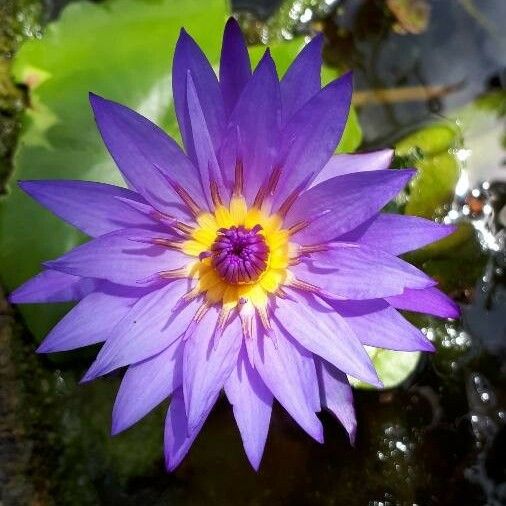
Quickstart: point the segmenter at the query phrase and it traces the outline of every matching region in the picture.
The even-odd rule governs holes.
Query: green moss
[[[40,0],[1,0],[0,5],[0,191],[4,189],[4,184],[12,168],[12,156],[19,132],[20,122],[20,115],[24,107],[24,95],[21,89],[14,85],[10,71],[12,58],[23,41],[29,38],[38,37],[41,32],[40,18],[41,10]]]

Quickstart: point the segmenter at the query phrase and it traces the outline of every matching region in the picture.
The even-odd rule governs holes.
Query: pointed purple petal
[[[217,160],[215,151],[210,134],[193,80],[192,75],[189,73],[187,77],[187,100],[188,114],[194,142],[195,154],[200,173],[200,177],[202,186],[202,190],[207,199],[208,203],[212,204],[210,189],[211,187],[211,180],[221,184],[221,171]]]
[[[130,297],[119,296],[115,293],[106,293],[98,291],[88,295],[77,304],[52,330],[44,340],[37,350],[38,353],[47,353],[71,350],[105,341],[110,335],[113,328],[125,315],[137,299]]]
[[[451,234],[456,230],[456,226],[439,224],[429,220],[414,216],[383,213],[374,217],[338,238],[339,241],[360,243],[396,255],[400,255],[439,240]]]
[[[188,113],[187,92],[187,75],[189,70],[193,78],[199,100],[201,104],[213,145],[216,151],[219,147],[225,122],[225,115],[222,95],[218,80],[207,58],[191,36],[182,28],[174,53],[172,83],[175,110],[177,117],[184,145],[188,155],[196,164],[195,142]]]
[[[217,307],[211,307],[196,328],[194,333],[185,343],[183,361],[183,388],[188,419],[188,426],[190,431],[198,427],[202,419],[208,411],[236,364],[242,340],[242,334],[238,316],[229,322],[221,335],[213,336],[218,316],[218,311]]]
[[[164,443],[165,460],[167,469],[172,472],[181,462],[186,455],[193,442],[200,431],[210,411],[216,402],[217,396],[213,399],[208,410],[202,418],[201,422],[195,429],[189,430],[188,425],[182,388],[178,388],[174,393],[168,410],[165,424]]]
[[[387,302],[397,309],[426,313],[444,318],[451,318],[455,319],[460,317],[460,310],[457,304],[445,294],[435,287],[431,287],[420,290],[415,290],[407,288],[402,294],[385,298]]]
[[[96,280],[86,279],[61,272],[52,270],[45,270],[27,281],[11,293],[9,297],[9,301],[16,304],[29,303],[40,303],[63,302],[79,300],[93,290],[97,284]]]
[[[170,235],[138,229],[123,229],[101,236],[75,248],[58,259],[44,263],[47,267],[77,276],[106,279],[112,282],[125,285],[140,286],[149,278],[162,271],[176,269],[186,265],[188,258],[182,252],[159,245],[149,244],[152,239],[157,238],[174,239]]]
[[[296,112],[288,122],[281,133],[281,144],[279,158],[282,171],[275,196],[274,204],[280,205],[289,194],[302,184],[308,185],[314,178],[327,162],[337,147],[346,123],[351,102],[352,88],[352,78],[350,72],[325,87]]]
[[[129,366],[123,378],[116,399],[113,410],[112,434],[114,435],[130,427],[142,418],[171,394],[175,389],[180,387],[182,382],[182,342],[178,341],[169,346],[157,355],[139,363]]]
[[[273,395],[303,429],[318,442],[323,443],[323,428],[315,413],[319,409],[319,398],[317,407],[315,397],[320,396],[317,390],[318,384],[313,355],[289,337],[281,334],[271,337],[264,335],[262,331],[258,331],[254,361],[254,365],[260,376]]]
[[[410,323],[385,301],[380,299],[369,301],[329,301],[329,303],[341,316],[345,317],[347,323],[353,330],[361,342],[365,345],[386,349],[401,351],[435,351],[434,347],[421,331]]]
[[[320,388],[322,405],[332,412],[343,425],[348,433],[352,446],[355,440],[357,424],[354,407],[352,390],[346,375],[326,361],[316,359],[316,365],[320,383]]]
[[[182,307],[178,306],[176,312],[174,309],[181,298],[188,290],[187,283],[184,279],[170,283],[162,288],[155,290],[142,298],[130,309],[126,315],[111,331],[111,335],[98,354],[96,359],[81,381],[89,381],[120,367],[142,361],[159,353],[181,337],[193,318],[199,305],[195,300]]]
[[[315,178],[310,187],[316,186],[318,184],[334,177],[357,172],[384,170],[389,168],[391,164],[394,151],[391,149],[384,149],[382,150],[357,154],[339,154],[332,156],[327,163]]]
[[[348,174],[330,179],[318,185],[303,193],[297,200],[288,214],[285,225],[289,227],[301,221],[307,221],[310,225],[294,236],[296,241],[303,244],[312,244],[330,241],[356,227],[373,216],[400,191],[414,174],[415,170],[382,170],[360,173]]]
[[[369,356],[356,336],[354,332],[343,318],[325,303],[316,301],[313,296],[290,291],[292,297],[280,301],[275,311],[275,317],[278,325],[287,332],[305,348],[351,376],[376,386],[381,384]]]
[[[334,298],[361,299],[374,299],[403,293],[405,288],[413,288],[420,289],[435,285],[437,281],[433,280],[424,273],[406,262],[390,254],[362,245],[351,243],[335,243],[328,244],[331,249],[325,251],[312,254],[308,260],[292,267],[292,271],[296,276],[317,286]]]
[[[224,32],[220,64],[220,84],[223,97],[226,115],[229,116],[234,108],[240,95],[251,76],[251,66],[249,56],[244,38],[238,23],[235,19],[231,17],[227,21]]]
[[[187,214],[178,197],[167,181],[167,177],[184,187],[200,205],[204,204],[199,178],[198,171],[188,159],[174,140],[154,124],[136,112],[118,103],[90,94],[90,100],[97,124],[105,144],[129,185],[142,195],[154,208],[174,216],[184,218]]]
[[[319,34],[313,38],[310,42],[305,45],[290,66],[280,82],[282,106],[282,123],[285,124],[292,116],[297,111],[310,99],[320,91],[321,87],[321,77],[322,57],[323,35]]]
[[[224,387],[226,395],[233,407],[234,414],[242,439],[246,454],[253,468],[258,470],[262,457],[267,437],[270,421],[272,406],[273,396],[260,377],[250,364],[245,348],[243,346],[236,366],[225,383]]]
[[[276,156],[279,136],[280,114],[281,109],[279,83],[275,66],[268,49],[244,89],[231,115],[226,135],[223,141],[222,150],[220,154],[226,182],[230,187],[233,182],[236,162],[242,162],[244,175],[244,194],[250,201],[254,198],[261,184],[266,181],[271,172]]]
[[[92,237],[99,236],[121,228],[130,227],[156,227],[157,223],[153,219],[121,201],[117,197],[130,201],[144,203],[144,199],[134,192],[126,189],[106,184],[87,181],[57,180],[37,180],[32,181],[20,181],[19,186],[28,194],[59,217]]]

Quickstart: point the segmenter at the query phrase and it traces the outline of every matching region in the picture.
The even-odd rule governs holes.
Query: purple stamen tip
[[[204,251],[199,254],[199,260],[201,261],[212,256],[213,254],[212,252],[208,251]]]
[[[256,282],[266,269],[269,252],[264,236],[259,233],[262,229],[261,225],[256,225],[250,229],[240,226],[233,226],[227,229],[220,228],[216,239],[211,248],[211,252],[204,252],[199,256],[200,260],[212,256],[211,264],[222,279],[231,284],[248,284]]]

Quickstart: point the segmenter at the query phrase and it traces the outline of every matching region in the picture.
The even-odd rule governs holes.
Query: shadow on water
[[[281,409],[275,409],[261,472],[254,474],[245,460],[230,408],[222,398],[183,465],[172,475],[165,474],[161,452],[164,405],[122,436],[110,439],[108,432],[110,410],[120,378],[114,375],[94,384],[79,386],[77,381],[96,350],[61,354],[54,358],[33,356],[33,338],[16,322],[11,309],[3,303],[0,319],[0,373],[3,386],[0,429],[0,484],[4,490],[4,504],[87,504],[348,505],[506,505],[506,334],[505,183],[486,181],[488,173],[481,171],[476,181],[463,188],[451,204],[452,220],[467,222],[474,232],[465,248],[448,251],[434,260],[417,259],[424,269],[435,275],[462,305],[463,319],[453,322],[409,315],[437,345],[437,354],[423,357],[416,369],[400,387],[380,392],[358,390],[355,395],[359,426],[356,447],[351,447],[341,426],[323,414],[326,442],[322,447],[303,434]],[[506,18],[506,4],[501,0],[486,2],[429,2],[427,18],[408,19],[385,6],[396,2],[343,0],[323,2],[303,1],[290,25],[293,34],[322,29],[328,41],[325,51],[326,62],[354,67],[360,101],[358,109],[366,147],[391,144],[414,129],[440,118],[446,119],[451,110],[468,103],[479,94],[492,89],[503,90],[506,59],[506,40],[498,23]],[[234,0],[234,7],[250,21],[255,14],[264,24],[273,10],[273,1]],[[54,17],[65,2],[44,1],[46,15]]]

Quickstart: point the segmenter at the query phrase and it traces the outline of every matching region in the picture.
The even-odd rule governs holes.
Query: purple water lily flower
[[[322,37],[316,37],[304,48],[280,81],[268,49],[253,72],[242,33],[232,18],[225,27],[219,79],[195,41],[183,30],[178,40],[173,61],[173,97],[185,150],[155,125],[124,106],[92,94],[90,100],[102,138],[125,179],[128,189],[88,181],[21,181],[22,189],[59,217],[91,236],[91,240],[43,266],[45,270],[16,290],[10,299],[17,303],[80,301],[49,334],[37,351],[46,353],[67,350],[106,341],[83,380],[88,381],[128,365],[113,410],[113,434],[127,429],[165,399],[171,397],[165,424],[165,456],[168,470],[176,468],[186,454],[223,389],[231,404],[249,461],[256,470],[263,454],[274,398],[315,441],[323,442],[322,424],[315,414],[325,407],[341,421],[353,442],[356,424],[348,375],[374,385],[381,385],[364,345],[395,350],[434,350],[430,341],[398,313],[397,308],[457,318],[458,308],[429,277],[397,256],[449,235],[454,228],[414,217],[379,212],[413,177],[414,170],[388,170],[393,151],[386,150],[360,155],[334,155],[349,113],[353,84],[350,73],[320,88]]]

